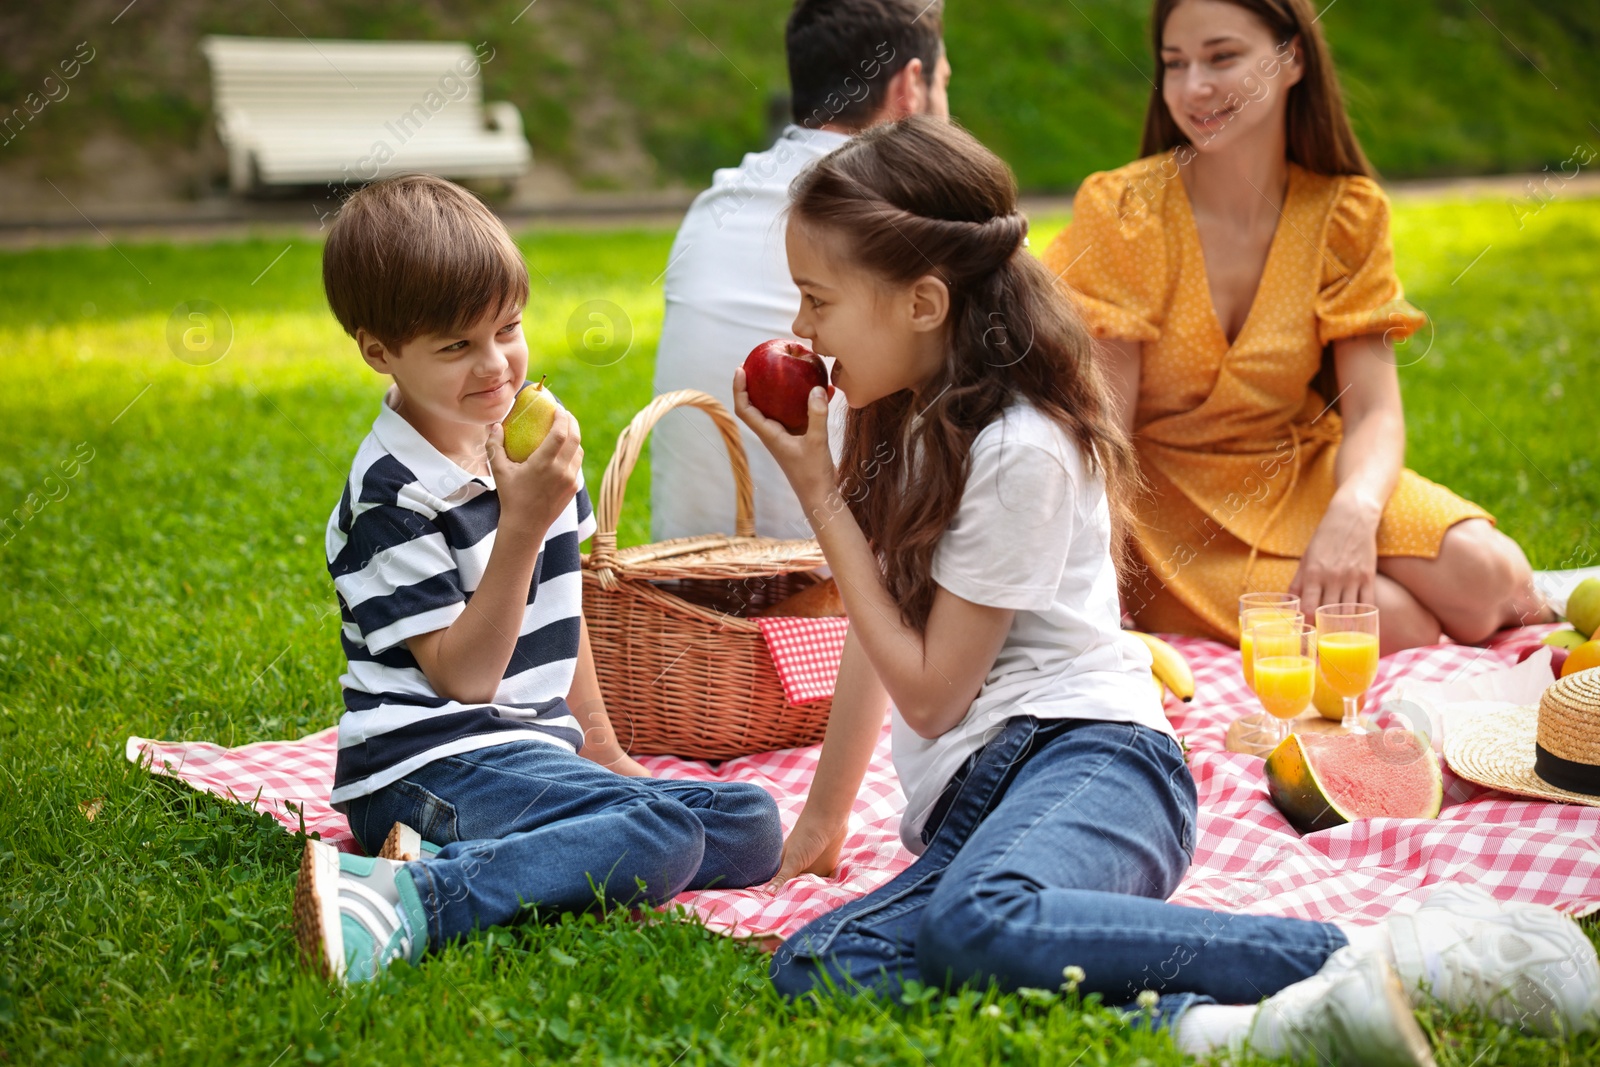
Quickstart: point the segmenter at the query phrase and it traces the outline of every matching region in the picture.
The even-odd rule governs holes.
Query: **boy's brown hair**
[[[350,336],[363,328],[391,351],[422,335],[460,333],[485,315],[524,305],[530,292],[527,265],[501,221],[475,196],[458,185],[430,175],[406,175],[379,180],[360,189],[344,204],[329,234],[323,254],[323,283],[331,311]]]

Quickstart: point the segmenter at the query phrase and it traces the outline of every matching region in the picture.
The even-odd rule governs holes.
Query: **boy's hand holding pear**
[[[580,428],[574,416],[551,399],[545,401],[555,408],[549,417],[549,429],[521,462],[507,453],[518,451],[517,433],[513,432],[513,440],[507,444],[507,426],[519,413],[516,406],[503,423],[496,423],[489,428],[487,447],[489,461],[499,495],[503,515],[517,525],[542,532],[558,519],[581,485],[583,455]],[[523,393],[541,389],[539,385],[524,387]]]

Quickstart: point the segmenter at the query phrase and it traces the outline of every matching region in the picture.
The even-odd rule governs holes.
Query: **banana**
[[[1163,682],[1152,673],[1152,680],[1155,692],[1160,703],[1164,706],[1167,694],[1167,690]]]
[[[1152,655],[1152,672],[1174,695],[1184,702],[1190,702],[1194,695],[1194,678],[1191,670],[1185,659],[1173,646],[1154,636],[1138,631],[1129,631],[1145,643]]]

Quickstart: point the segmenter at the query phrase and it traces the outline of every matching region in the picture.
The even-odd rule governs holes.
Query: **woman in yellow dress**
[[[1045,253],[1095,333],[1150,490],[1138,506],[1137,561],[1123,599],[1140,628],[1237,640],[1237,597],[1248,590],[1299,593],[1308,620],[1319,605],[1360,600],[1380,606],[1384,653],[1439,641],[1482,642],[1501,627],[1548,619],[1525,554],[1484,509],[1404,468],[1405,430],[1397,368],[1432,341],[1425,316],[1406,301],[1392,261],[1387,201],[1348,123],[1328,50],[1308,0],[1157,0],[1152,20],[1157,66],[1140,161],[1088,177],[1076,196],[1073,221]]]

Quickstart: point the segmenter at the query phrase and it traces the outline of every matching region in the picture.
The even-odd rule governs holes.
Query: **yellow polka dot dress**
[[[1393,265],[1387,199],[1377,184],[1362,176],[1324,176],[1290,164],[1287,195],[1257,293],[1237,338],[1230,345],[1213,309],[1198,233],[1173,152],[1088,177],[1076,196],[1073,221],[1045,252],[1044,261],[1061,279],[1095,336],[1143,342],[1142,370],[1135,419],[1135,444],[1149,492],[1136,503],[1138,562],[1124,598],[1141,628],[1238,640],[1237,597],[1247,591],[1285,591],[1335,489],[1334,462],[1343,431],[1339,415],[1314,386],[1326,347],[1339,338],[1382,333],[1397,342],[1425,324],[1424,315],[1406,301]],[[1376,542],[1379,556],[1436,557],[1447,528],[1467,518],[1492,518],[1484,509],[1405,469],[1382,515]]]

